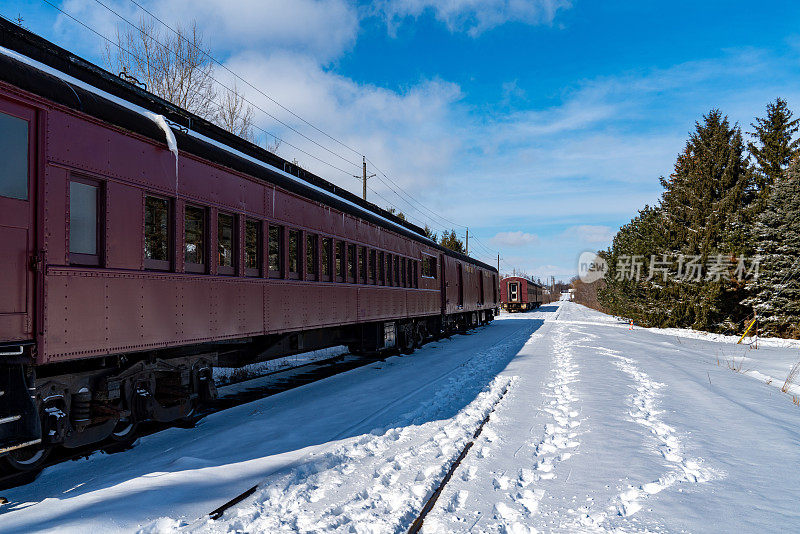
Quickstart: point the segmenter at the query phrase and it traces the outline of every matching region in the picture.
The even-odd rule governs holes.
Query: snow
[[[337,346],[269,360],[235,368],[213,367],[213,379],[218,387],[233,383],[260,377],[335,357],[344,355],[348,353],[346,346]]]
[[[786,393],[717,362],[719,351],[747,351],[747,362],[768,372],[772,357],[785,363],[798,356],[796,348],[766,346],[754,351],[721,339],[700,339],[630,326],[564,300],[528,313],[503,315],[492,324],[465,335],[427,345],[410,356],[395,357],[207,417],[193,429],[172,429],[140,439],[133,450],[111,455],[97,453],[86,459],[48,468],[35,483],[2,493],[11,503],[0,508],[0,531],[242,532],[319,531],[405,532],[468,442],[475,441],[424,521],[423,532],[547,532],[793,530],[798,525],[800,410]],[[255,484],[257,490],[214,522],[206,514]],[[474,431],[489,417],[477,439]]]
[[[173,153],[175,160],[175,188],[177,193],[178,187],[178,160],[179,154],[176,139],[173,132],[166,119],[163,115],[153,113],[148,111],[144,111],[143,114],[153,121],[165,134],[168,150]]]

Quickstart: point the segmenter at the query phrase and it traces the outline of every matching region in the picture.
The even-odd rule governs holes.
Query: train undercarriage
[[[126,448],[135,441],[139,425],[147,421],[168,423],[181,421],[190,422],[198,408],[216,396],[213,367],[236,367],[333,346],[346,345],[352,354],[381,357],[396,350],[407,355],[428,341],[486,324],[495,317],[495,309],[449,315],[370,323],[254,337],[223,342],[126,354],[34,367],[30,365],[33,344],[16,348],[21,353],[4,359],[0,367],[0,463],[0,473],[38,470],[43,466],[50,452],[57,447],[73,449],[95,443],[110,449]]]
[[[501,303],[502,308],[510,313],[517,312],[521,312],[526,311],[540,307],[540,303],[515,303]]]

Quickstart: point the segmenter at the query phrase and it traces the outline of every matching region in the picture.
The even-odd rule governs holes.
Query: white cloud
[[[386,18],[390,33],[394,32],[403,19],[410,17],[417,18],[427,11],[432,12],[436,19],[444,23],[451,32],[465,32],[474,37],[486,31],[509,22],[519,22],[532,25],[552,23],[558,10],[571,7],[571,0],[387,0],[382,0],[376,9]]]
[[[354,44],[359,31],[359,17],[356,7],[346,0],[240,0],[233,6],[229,0],[174,0],[167,2],[152,0],[142,0],[141,5],[174,28],[180,25],[185,27],[195,20],[204,35],[204,42],[218,53],[222,51],[229,52],[245,49],[261,50],[288,49],[315,57],[322,62],[335,59]],[[119,18],[92,0],[65,0],[64,10],[88,23],[92,27],[111,36],[118,25],[127,30],[128,26]],[[148,15],[126,0],[110,0],[104,3],[128,20],[135,23]],[[64,20],[63,14],[57,23],[74,34],[74,23]],[[170,31],[157,24],[159,31]]]
[[[590,244],[605,243],[609,243],[615,234],[615,230],[608,226],[596,225],[580,225],[569,228],[567,231],[568,234],[574,234],[580,242]]]
[[[401,186],[418,198],[443,186],[435,177],[449,172],[457,153],[462,151],[460,137],[452,135],[452,125],[459,121],[454,115],[461,93],[458,85],[440,80],[424,80],[401,91],[395,91],[367,84],[361,84],[325,69],[311,57],[285,52],[277,52],[270,55],[254,52],[247,52],[231,58],[227,65],[257,87],[268,87],[270,95],[289,109],[302,111],[302,117],[360,153],[354,153],[313,130],[254,91],[244,88],[247,98],[268,112],[357,165],[353,165],[313,144],[256,110],[256,120],[260,126],[308,152],[341,168],[345,173],[336,170],[284,144],[279,149],[280,154],[289,159],[297,158],[302,166],[350,190],[361,190],[352,174],[360,174],[361,151]],[[370,186],[386,199],[378,198],[370,192],[370,199],[382,206],[392,203],[417,223],[426,222],[414,206],[399,199],[382,181],[382,176],[370,180]]]
[[[499,247],[522,247],[532,245],[538,243],[538,238],[536,235],[520,231],[516,231],[512,232],[500,232],[490,239],[490,243],[494,246]]]
[[[174,0],[170,2],[156,2],[160,11],[173,20],[185,19],[188,12],[204,27],[210,44],[216,48],[224,47],[230,50],[249,49],[253,50],[282,48],[308,54],[323,61],[338,57],[356,42],[359,26],[359,18],[355,6],[344,0],[239,0],[234,5],[228,0]]]

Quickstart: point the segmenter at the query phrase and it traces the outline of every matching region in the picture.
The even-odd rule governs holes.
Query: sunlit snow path
[[[487,425],[474,453],[465,460],[426,520],[424,532],[506,532],[707,531],[758,530],[765,527],[794,529],[800,519],[798,473],[784,468],[798,460],[798,427],[800,412],[786,396],[773,395],[771,387],[716,365],[714,344],[686,346],[679,340],[627,325],[567,301],[526,344],[503,373],[518,379]]]

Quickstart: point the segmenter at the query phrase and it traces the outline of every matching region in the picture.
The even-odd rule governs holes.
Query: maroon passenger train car
[[[421,230],[303,170],[196,117],[0,18],[0,44],[26,57],[0,53],[0,288],[0,456],[7,469],[35,468],[53,446],[75,447],[104,440],[130,441],[141,420],[171,421],[189,416],[199,403],[215,394],[211,372],[213,365],[233,366],[344,343],[353,351],[374,352],[394,347],[407,351],[438,335],[490,321],[498,311],[497,271],[490,266],[443,248],[421,235]],[[179,154],[168,151],[163,129],[131,104],[159,113],[193,131],[174,128]],[[48,74],[48,68],[64,71],[74,78]]]
[[[505,277],[500,282],[500,291],[501,307],[510,312],[523,311],[539,307],[543,302],[543,287],[532,281],[522,277]]]

